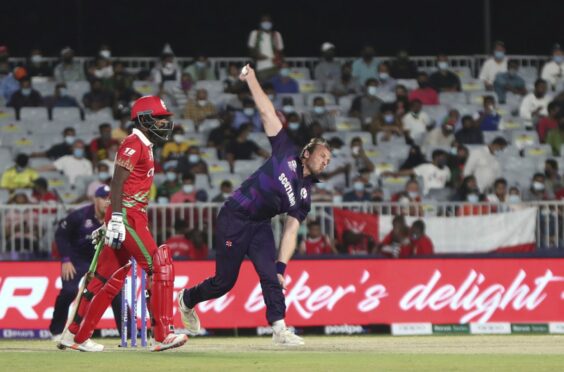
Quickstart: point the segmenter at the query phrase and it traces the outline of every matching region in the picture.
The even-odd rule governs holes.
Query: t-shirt
[[[312,176],[304,177],[302,164],[299,155],[299,150],[289,137],[285,129],[281,129],[276,135],[268,138],[272,147],[272,155],[263,165],[248,178],[242,184],[226,202],[226,206],[232,206],[246,214],[253,220],[263,221],[269,220],[276,215],[286,213],[300,221],[304,220],[310,210],[311,200],[311,185],[318,181]]]
[[[427,105],[439,105],[439,98],[437,93],[434,89],[430,88],[420,88],[416,89],[409,93],[409,100],[411,101],[416,100],[420,100],[422,104]]]
[[[435,165],[431,163],[425,163],[413,168],[415,175],[423,178],[423,192],[426,196],[431,189],[440,189],[444,188],[446,184],[451,178],[451,173],[449,168],[445,166],[441,169]]]
[[[464,168],[464,177],[471,175],[475,176],[480,191],[483,192],[494,183],[495,179],[501,176],[501,166],[498,160],[491,152],[488,146],[485,146],[473,149],[470,152]]]
[[[411,255],[413,256],[432,255],[434,252],[434,248],[433,244],[431,240],[428,236],[424,235],[415,241],[411,241]]]
[[[236,140],[232,140],[228,145],[226,149],[226,153],[233,154],[236,160],[251,160],[254,154],[256,154],[259,149],[258,145],[254,141],[248,140],[243,142],[239,142]]]
[[[258,48],[258,53],[268,57],[265,59],[256,61],[256,69],[259,71],[274,67],[274,64],[272,60],[275,56],[276,50],[283,50],[284,46],[282,38],[280,33],[276,31],[272,31],[271,33],[260,30],[254,30],[249,34],[248,47],[252,49]]]
[[[143,133],[139,129],[135,128],[129,136],[121,143],[116,156],[116,165],[120,166],[128,170],[130,173],[123,186],[123,190],[122,207],[144,211],[149,199],[149,195],[154,175],[153,145]]]
[[[317,238],[312,238],[308,237],[304,242],[306,250],[306,255],[332,254],[332,252],[330,243],[328,237],[324,236],[321,236]]]
[[[61,171],[68,178],[71,185],[74,185],[76,180],[80,176],[89,176],[93,174],[93,170],[91,161],[85,158],[77,158],[72,155],[66,155],[56,160],[53,164],[57,170]]]
[[[492,85],[495,80],[496,75],[501,72],[507,72],[507,63],[508,61],[506,57],[498,63],[494,58],[489,58],[483,65],[479,75],[479,79]]]
[[[427,132],[427,126],[431,124],[431,120],[428,114],[422,111],[416,116],[410,112],[404,115],[402,119],[403,127],[404,130],[408,130],[410,136],[417,144],[421,144],[423,137]]]
[[[459,91],[461,87],[460,80],[457,75],[447,70],[445,74],[440,71],[438,71],[430,75],[429,81],[432,88],[439,92],[445,89],[450,89],[454,88]]]
[[[3,188],[12,190],[20,188],[30,188],[33,186],[32,182],[39,177],[38,173],[34,169],[26,168],[22,171],[18,172],[15,167],[13,167],[6,170],[2,175],[0,183],[0,187]]]
[[[72,146],[68,144],[65,142],[62,143],[54,145],[47,150],[46,152],[46,156],[50,159],[56,160],[57,159],[63,156],[72,154]]]

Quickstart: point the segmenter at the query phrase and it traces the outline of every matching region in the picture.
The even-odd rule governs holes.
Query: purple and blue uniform
[[[285,302],[283,293],[277,278],[276,263],[276,247],[271,225],[271,218],[279,214],[286,213],[302,222],[309,212],[311,201],[310,192],[312,184],[318,181],[311,176],[304,177],[298,149],[283,128],[277,135],[269,138],[272,148],[272,156],[240,186],[225,203],[218,216],[214,246],[216,253],[216,271],[215,276],[184,292],[184,303],[191,308],[203,301],[220,297],[229,291],[236,282],[241,264],[246,255],[250,258],[259,276],[266,308],[267,321],[271,323],[285,318]]]

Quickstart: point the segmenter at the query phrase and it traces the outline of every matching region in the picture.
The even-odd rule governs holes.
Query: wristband
[[[62,257],[61,262],[64,263],[71,262],[71,261],[70,257]]]
[[[277,261],[276,264],[276,269],[278,274],[283,275],[284,275],[287,264],[284,263],[280,261]]]
[[[124,215],[120,212],[112,212],[112,216],[116,216],[121,217]]]

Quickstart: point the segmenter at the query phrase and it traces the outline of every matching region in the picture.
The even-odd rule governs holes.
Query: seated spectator
[[[480,192],[476,178],[472,175],[464,177],[462,183],[456,192],[452,199],[454,201],[463,202],[467,201],[471,203],[475,203],[479,202],[483,195]]]
[[[292,97],[283,97],[279,106],[280,107],[274,107],[282,111],[283,114],[287,121],[288,115],[293,114],[297,114],[297,112],[296,108],[294,104],[294,101]]]
[[[176,259],[187,259],[189,256],[189,252],[191,248],[191,243],[188,238],[188,234],[189,230],[188,226],[185,220],[181,219],[177,219],[174,224],[174,230],[173,235],[166,240],[165,244],[169,246],[172,256]]]
[[[375,168],[373,163],[368,157],[364,149],[363,144],[362,138],[358,137],[351,138],[349,156],[352,160],[351,168],[352,174],[368,175],[373,172]]]
[[[451,180],[448,184],[449,187],[453,189],[458,189],[463,181],[463,173],[465,164],[469,155],[469,149],[463,145],[455,143],[453,147],[451,147],[451,154],[449,154],[448,165],[451,172]]]
[[[22,188],[31,188],[33,185],[33,181],[39,177],[38,172],[28,166],[29,162],[29,155],[21,153],[15,157],[15,165],[5,170],[0,181],[0,187],[11,191]]]
[[[426,112],[422,111],[422,102],[417,99],[410,101],[410,111],[403,116],[402,120],[402,124],[405,136],[415,144],[421,144],[428,130],[431,129],[434,123]]]
[[[260,132],[263,131],[261,118],[256,108],[254,100],[249,98],[245,98],[243,102],[243,109],[240,111],[236,111],[232,124],[233,128],[237,130],[244,124],[250,123],[251,125],[252,131]]]
[[[253,141],[248,139],[251,129],[251,124],[244,124],[239,129],[235,138],[228,143],[226,147],[226,160],[228,160],[233,170],[235,160],[253,160],[253,155],[257,155],[265,159],[269,156],[268,152],[261,148]]]
[[[20,84],[19,80],[25,77],[27,74],[26,70],[22,67],[16,67],[11,73],[10,70],[9,64],[6,60],[5,62],[0,61],[0,98],[4,98],[4,104],[10,102],[11,98],[14,93],[20,89]]]
[[[457,142],[461,144],[467,145],[484,144],[484,139],[483,134],[479,127],[478,123],[470,115],[466,115],[462,117],[462,128],[455,133],[455,138]]]
[[[452,125],[455,131],[456,131],[462,128],[461,118],[460,113],[457,109],[449,109],[446,116],[443,118],[442,123],[445,124],[447,123]]]
[[[6,243],[6,247],[8,251],[17,252],[30,252],[37,253],[39,249],[39,222],[38,209],[23,209],[11,208],[6,213],[3,220],[4,233],[3,237]],[[16,205],[25,205],[32,204],[25,193],[16,191],[9,200],[7,204]]]
[[[208,119],[212,119],[217,117],[217,110],[214,104],[208,100],[208,92],[204,89],[199,89],[196,91],[196,95],[195,99],[189,99],[185,107],[183,117],[187,119],[193,120],[197,128],[204,120]]]
[[[39,107],[43,105],[43,99],[40,93],[36,90],[32,88],[30,78],[26,77],[20,80],[20,88],[18,91],[14,92],[7,106],[13,107],[17,110],[23,107]]]
[[[194,145],[189,147],[184,156],[181,156],[178,160],[177,171],[183,174],[187,173],[208,175],[208,167],[206,162],[202,159],[199,147]]]
[[[287,62],[283,62],[278,74],[271,79],[270,82],[273,86],[275,91],[277,94],[288,93],[299,93],[299,86],[298,82],[294,79],[290,77],[290,70],[289,66]]]
[[[108,91],[104,90],[101,80],[97,79],[90,82],[90,91],[84,94],[83,99],[83,106],[91,111],[97,111],[101,110],[105,108],[112,107],[112,95]]]
[[[313,121],[309,126],[309,131],[308,138],[316,138],[323,137],[324,131],[323,127],[316,121]]]
[[[560,149],[564,142],[564,115],[560,114],[558,116],[558,127],[554,129],[549,130],[546,139],[546,143],[550,145],[552,149],[553,156],[560,156]]]
[[[88,185],[86,189],[86,198],[93,202],[95,195],[96,191],[100,186],[107,185],[109,186],[111,182],[112,176],[110,172],[110,167],[106,161],[100,161],[96,166],[96,179],[92,180]]]
[[[398,81],[391,77],[390,72],[390,66],[387,62],[383,62],[378,65],[378,76],[377,74],[378,90],[381,92],[390,92],[394,91]]]
[[[32,198],[31,202],[39,204],[56,204],[58,201],[56,194],[49,190],[48,186],[48,182],[44,177],[39,177],[33,181]]]
[[[236,93],[236,97],[234,97],[227,102],[226,106],[226,110],[229,111],[233,111],[242,110],[243,108],[243,103],[245,99],[250,98],[249,92],[245,85],[243,86],[241,90],[240,90]]]
[[[325,92],[329,90],[340,77],[341,73],[341,66],[339,62],[334,61],[335,47],[332,43],[328,42],[324,42],[321,46],[321,60],[317,65],[314,70],[314,79],[318,81],[322,84],[322,91]]]
[[[561,190],[563,186],[562,182],[562,178],[559,172],[559,167],[558,162],[554,159],[546,159],[544,167],[545,181],[546,188],[548,193],[552,195]]]
[[[45,97],[44,102],[45,106],[49,108],[60,107],[79,107],[78,101],[74,97],[70,96],[67,88],[66,83],[59,83],[55,85],[54,95]]]
[[[480,131],[498,131],[501,118],[501,116],[497,113],[495,105],[495,97],[487,95],[483,97],[483,111],[479,111],[480,119]]]
[[[416,145],[411,145],[408,155],[405,161],[401,164],[399,169],[402,170],[411,169],[416,167],[427,162],[425,155],[422,152],[420,147]]]
[[[193,79],[192,79],[191,75],[186,73],[182,73],[181,76],[180,85],[180,89],[185,96],[188,96],[190,92],[194,85]]]
[[[231,195],[233,191],[233,186],[230,180],[225,180],[221,182],[220,189],[220,193],[213,198],[211,202],[221,203],[225,202]]]
[[[414,62],[410,60],[407,50],[400,50],[395,58],[392,62],[391,67],[391,74],[393,78],[398,79],[416,79],[418,74],[418,70]]]
[[[455,140],[454,133],[454,125],[447,121],[443,123],[440,127],[436,127],[426,134],[422,146],[425,152],[426,151],[431,148],[436,147],[450,147]]]
[[[336,190],[342,190],[349,186],[349,174],[351,166],[349,157],[347,151],[343,147],[344,143],[340,137],[333,137],[328,141],[332,151],[332,158],[325,170],[320,176],[321,180],[329,182]],[[321,184],[315,184],[318,186]]]
[[[198,54],[194,62],[184,69],[184,73],[190,74],[192,81],[212,80],[216,80],[214,69],[211,63],[206,55],[202,54]]]
[[[186,141],[184,133],[184,129],[181,125],[177,125],[173,128],[172,135],[172,140],[165,143],[163,149],[161,153],[161,158],[163,162],[170,160],[178,159],[188,150],[190,146],[188,142]]]
[[[526,95],[522,101],[519,110],[520,117],[526,120],[529,126],[532,127],[540,120],[541,116],[545,116],[548,115],[547,107],[552,99],[551,95],[547,95],[547,84],[543,79],[539,79],[535,81],[533,92]]]
[[[172,161],[164,164],[165,177],[165,181],[157,188],[157,199],[163,197],[169,199],[176,193],[181,189],[182,185],[179,180],[179,174],[176,170]]]
[[[418,88],[413,90],[409,94],[409,101],[420,100],[422,104],[427,105],[439,105],[439,98],[437,92],[429,84],[429,78],[426,72],[419,72],[417,78]]]
[[[415,220],[410,229],[409,235],[410,239],[410,243],[408,251],[403,256],[400,252],[400,258],[406,257],[423,256],[429,256],[434,254],[434,248],[433,244],[431,240],[425,233],[425,223],[421,220]]]
[[[305,255],[309,256],[322,255],[337,253],[330,240],[327,235],[322,234],[320,221],[315,220],[311,221],[307,224],[307,237],[303,239],[299,246],[298,251],[300,255]]]
[[[402,204],[416,204],[421,202],[421,191],[418,183],[415,179],[411,179],[406,182],[404,191],[399,192],[394,194],[391,198],[391,202]],[[423,215],[424,211],[421,207],[410,205],[412,206],[398,208],[394,207],[392,209],[392,214],[396,215],[400,214],[412,216]]]
[[[61,62],[55,66],[54,71],[54,78],[56,82],[64,82],[64,83],[77,81],[81,81],[85,80],[84,70],[80,62],[74,61],[74,51],[70,47],[66,47],[60,51],[61,58]]]
[[[243,85],[239,78],[240,70],[240,66],[236,63],[230,62],[227,68],[227,77],[223,80],[224,92],[225,93],[237,94],[243,87]]]
[[[233,139],[235,135],[235,130],[231,127],[232,113],[227,111],[220,117],[220,126],[216,128],[211,131],[208,137],[207,143],[207,147],[214,147],[217,151],[217,155],[219,159],[224,159],[227,144]]]
[[[343,202],[364,202],[371,201],[371,194],[367,190],[367,180],[361,176],[357,176],[353,181],[353,190],[348,192],[343,195]]]
[[[554,194],[548,192],[546,185],[546,180],[544,174],[540,173],[534,173],[531,184],[529,188],[524,191],[522,198],[523,201],[541,201],[554,200]]]
[[[504,43],[501,41],[496,41],[494,45],[493,56],[487,59],[482,66],[480,71],[479,78],[484,84],[485,90],[492,90],[495,79],[497,74],[506,72],[508,68],[508,61],[505,53],[506,51]]]
[[[387,142],[395,138],[403,137],[403,125],[400,118],[395,113],[393,104],[387,103],[381,106],[381,112],[374,117],[371,125],[370,126],[370,131],[376,142]]]
[[[324,131],[336,131],[335,114],[332,112],[327,110],[324,98],[320,96],[314,98],[313,102],[313,106],[310,112],[306,113],[304,116],[305,123],[309,125],[313,122],[316,121],[323,127]]]
[[[507,182],[505,178],[499,178],[495,180],[493,188],[493,193],[488,194],[486,198],[488,202],[493,203],[504,203],[508,202],[508,186]]]
[[[85,158],[85,145],[83,141],[77,138],[73,144],[73,151],[72,155],[66,155],[58,159],[52,164],[46,165],[40,168],[41,171],[59,171],[65,175],[68,178],[71,185],[75,185],[76,179],[80,176],[89,176],[93,174],[93,169],[91,161]]]
[[[342,241],[338,250],[340,254],[357,255],[367,255],[371,253],[374,249],[375,244],[374,240],[371,236],[366,234],[360,233],[350,230],[346,230],[343,232]]]
[[[334,195],[333,188],[332,184],[326,183],[317,183],[312,187],[311,194],[311,202],[333,202]],[[342,203],[342,197],[340,201]]]
[[[287,131],[288,135],[299,148],[303,148],[307,144],[308,138],[308,131],[306,126],[300,119],[299,115],[295,113],[290,113],[287,117]]]
[[[31,157],[47,157],[52,160],[55,160],[63,156],[72,154],[72,145],[76,139],[76,130],[72,127],[66,127],[63,131],[63,141],[50,147],[46,152],[40,152],[32,153]]]
[[[357,80],[352,76],[352,67],[350,63],[344,63],[341,68],[340,78],[335,80],[327,90],[337,98],[347,95],[356,95],[361,91],[361,87]]]
[[[439,54],[437,57],[436,65],[438,69],[437,71],[431,74],[429,79],[430,87],[432,88],[437,92],[457,92],[461,91],[461,85],[459,77],[456,74],[449,70],[449,66],[448,57],[444,54]]]
[[[35,48],[31,50],[30,55],[29,61],[25,67],[27,71],[29,77],[42,77],[49,78],[53,76],[53,72],[51,68],[50,68],[42,54],[42,50]]]
[[[88,68],[88,80],[99,79],[101,80],[105,88],[108,89],[112,87],[105,84],[111,82],[111,78],[114,76],[113,66],[109,58],[106,58],[100,55],[95,57],[94,65],[93,65]]]
[[[153,69],[152,73],[154,82],[158,84],[161,84],[167,81],[173,81],[180,82],[181,70],[176,61],[174,54],[171,49],[165,48],[161,56],[160,63]],[[195,78],[192,76],[193,80]]]
[[[560,108],[556,101],[552,101],[547,105],[548,116],[542,116],[539,121],[536,129],[539,136],[540,143],[545,143],[547,134],[551,130],[558,128],[558,123],[557,119],[560,114]]]
[[[493,87],[501,104],[506,104],[506,96],[508,92],[521,96],[525,95],[527,91],[525,82],[523,78],[518,75],[519,62],[516,60],[510,60],[508,63],[508,70],[505,72],[500,72],[495,75],[495,79],[493,83]]]
[[[464,176],[473,175],[475,176],[478,184],[478,187],[481,192],[485,192],[488,188],[492,186],[495,180],[501,173],[501,163],[496,155],[507,147],[508,144],[504,137],[497,137],[488,145],[472,149],[466,162],[464,169]]]
[[[554,44],[552,51],[552,60],[544,64],[541,74],[541,78],[546,81],[552,91],[556,91],[558,87],[558,84],[564,82],[564,53],[560,45],[561,44]]]
[[[182,185],[179,191],[173,194],[170,198],[170,203],[194,203],[197,201],[203,202],[207,201],[207,193],[203,190],[196,190],[195,183],[195,178],[193,174],[187,173],[182,176]]]
[[[130,94],[132,93],[132,90],[134,78],[126,69],[124,63],[118,60],[113,62],[113,75],[109,83],[111,90],[116,90],[123,93],[126,96]],[[134,101],[134,99],[129,99],[129,101]],[[119,97],[118,100],[122,100]],[[124,97],[122,98],[128,98]]]
[[[133,127],[133,123],[130,119],[130,111],[129,107],[120,104],[117,108],[116,113],[119,121],[117,127],[113,129],[111,134],[112,138],[120,143],[131,133]]]
[[[377,78],[378,73],[377,73],[379,62],[375,57],[375,51],[373,47],[369,45],[363,47],[361,53],[361,57],[355,60],[352,65],[352,77],[361,85],[365,85],[368,80]]]
[[[399,258],[401,252],[405,252],[408,251],[410,242],[409,239],[409,228],[406,223],[404,216],[398,215],[392,219],[392,231],[385,236],[376,248],[374,253],[379,253],[390,258]]]
[[[380,112],[383,101],[377,97],[378,91],[378,83],[376,79],[371,78],[365,81],[364,92],[362,95],[355,97],[352,103],[349,111],[349,115],[360,119],[363,125],[367,125],[371,123],[374,116]]]
[[[92,140],[89,146],[89,150],[94,167],[100,161],[105,160],[110,158],[108,153],[109,149],[112,145],[119,145],[118,141],[112,138],[112,129],[111,124],[107,123],[103,123],[99,125],[99,132],[100,136]]]

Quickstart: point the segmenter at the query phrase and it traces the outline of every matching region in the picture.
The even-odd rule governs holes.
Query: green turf
[[[203,338],[190,339],[188,345],[170,352],[151,353],[144,350],[120,349],[115,346],[116,340],[101,340],[107,346],[104,353],[82,353],[71,351],[58,351],[50,341],[0,341],[0,371],[96,371],[100,372],[119,371],[213,371],[342,371],[346,372],[361,371],[564,371],[564,336],[443,336],[421,337],[379,337],[365,336],[337,337],[306,337],[307,347],[287,349],[272,346],[267,338]]]

